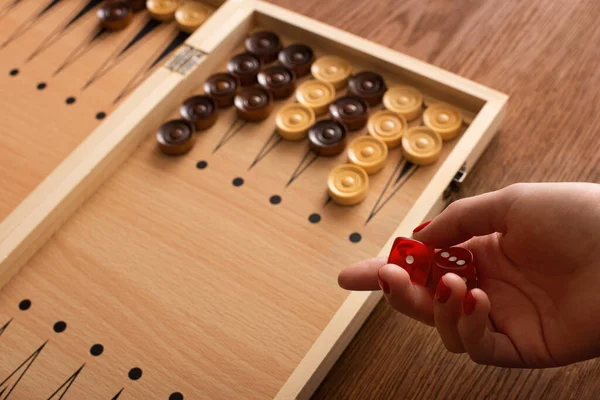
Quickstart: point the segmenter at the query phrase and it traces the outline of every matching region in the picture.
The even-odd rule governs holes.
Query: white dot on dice
[[[441,255],[443,258],[447,258],[449,257],[449,253],[447,252],[442,252]]]
[[[407,256],[406,258],[406,262],[409,264],[413,264],[414,260],[414,257],[412,256]]]
[[[450,257],[449,260],[449,261],[453,262],[457,260],[457,257],[453,256],[454,257]]]

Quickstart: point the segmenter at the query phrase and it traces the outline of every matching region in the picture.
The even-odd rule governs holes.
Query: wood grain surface
[[[450,2],[438,0],[377,1],[353,0],[308,1],[272,0],[277,4],[454,72],[510,95],[507,113],[501,130],[464,184],[461,196],[470,196],[497,189],[516,182],[539,181],[577,181],[600,182],[600,102],[598,88],[600,73],[600,24],[600,3],[592,1],[492,1],[458,0]],[[447,352],[433,329],[413,322],[381,303],[315,394],[316,399],[353,398],[369,399],[442,398],[566,398],[595,399],[600,388],[600,362],[592,361],[561,368],[542,370],[503,369],[476,365],[465,355],[454,355]]]

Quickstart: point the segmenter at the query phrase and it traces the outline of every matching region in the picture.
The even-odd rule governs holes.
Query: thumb
[[[481,236],[497,232],[506,233],[506,219],[511,206],[519,196],[521,191],[516,184],[500,190],[468,198],[458,200],[452,203],[429,224],[421,230],[413,234],[414,239],[438,248],[449,247],[466,241],[475,236]]]

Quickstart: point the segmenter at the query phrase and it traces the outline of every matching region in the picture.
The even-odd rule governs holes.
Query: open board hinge
[[[448,186],[444,191],[443,198],[448,204],[455,200],[465,179],[467,175],[467,167],[465,162],[457,172]]]
[[[178,73],[182,75],[186,75],[190,71],[197,65],[198,65],[203,58],[207,54],[187,44],[181,47],[172,58],[165,66],[168,69],[174,72]]]

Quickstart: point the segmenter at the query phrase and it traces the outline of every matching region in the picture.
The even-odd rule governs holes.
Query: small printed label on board
[[[200,61],[205,55],[205,53],[199,50],[188,45],[184,45],[173,57],[166,65],[166,68],[174,72],[184,75],[200,62]]]

